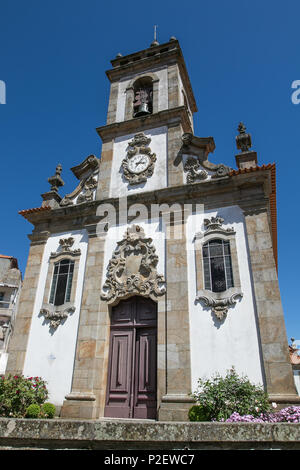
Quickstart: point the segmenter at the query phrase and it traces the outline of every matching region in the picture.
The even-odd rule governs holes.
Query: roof
[[[43,206],[41,207],[33,208],[19,211],[19,214],[26,218],[27,215],[34,213],[46,211],[51,210],[51,207],[49,206]]]

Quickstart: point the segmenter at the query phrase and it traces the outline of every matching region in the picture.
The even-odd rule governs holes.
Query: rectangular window
[[[49,302],[57,306],[58,306],[70,301],[72,284],[74,266],[74,262],[67,259],[65,259],[55,264],[52,282],[50,294]]]
[[[233,286],[233,282],[232,267],[230,249],[230,242],[219,239],[215,239],[208,242],[203,245],[203,255],[204,277],[204,282],[205,288],[214,292],[222,292]]]

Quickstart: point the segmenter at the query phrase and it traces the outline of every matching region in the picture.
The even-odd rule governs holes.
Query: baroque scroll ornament
[[[153,154],[149,146],[151,139],[146,136],[142,133],[136,134],[131,142],[129,142],[129,148],[126,157],[123,159],[122,164],[123,174],[130,184],[138,184],[144,182],[146,182],[148,178],[152,176],[154,171],[154,164],[156,160],[156,156],[154,152]]]
[[[158,256],[156,254],[151,238],[147,238],[142,228],[133,224],[132,228],[128,228],[124,236],[123,240],[119,241],[111,259],[108,265],[107,279],[102,289],[101,298],[109,303],[113,303],[117,298],[121,298],[133,294],[138,294],[149,297],[155,300],[160,296],[164,294],[166,290],[164,277],[157,273]]]
[[[55,329],[71,314],[75,311],[75,307],[73,306],[69,306],[65,308],[61,309],[58,307],[54,307],[56,306],[49,305],[48,308],[43,308],[41,309],[39,314],[44,316],[45,320],[47,320],[50,322],[49,325],[51,328]]]
[[[242,292],[237,292],[228,297],[220,299],[215,299],[211,297],[205,296],[198,296],[196,300],[203,301],[206,307],[211,308],[212,311],[217,318],[221,321],[225,318],[228,312],[229,308],[230,307],[235,305],[237,301],[238,298],[242,298],[243,296]]]
[[[193,183],[197,180],[206,180],[208,177],[208,172],[202,168],[201,164],[200,163],[197,159],[193,158],[188,158],[184,166],[184,171],[187,172],[187,182],[188,184]]]

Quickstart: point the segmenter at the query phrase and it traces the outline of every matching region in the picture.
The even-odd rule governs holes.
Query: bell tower
[[[113,68],[105,72],[110,81],[110,93],[106,125],[96,129],[103,142],[103,150],[101,160],[101,168],[97,199],[124,196],[129,193],[153,191],[163,188],[183,184],[183,171],[181,166],[173,163],[182,145],[182,134],[193,133],[193,113],[197,111],[195,100],[179,42],[173,36],[168,43],[160,45],[155,39],[149,48],[126,56],[119,54],[111,62]]]

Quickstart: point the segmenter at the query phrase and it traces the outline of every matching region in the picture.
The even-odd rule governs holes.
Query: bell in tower
[[[146,77],[135,82],[134,89],[133,116],[134,117],[139,117],[145,115],[152,114],[153,106],[152,107],[153,97],[153,92],[152,81]]]

